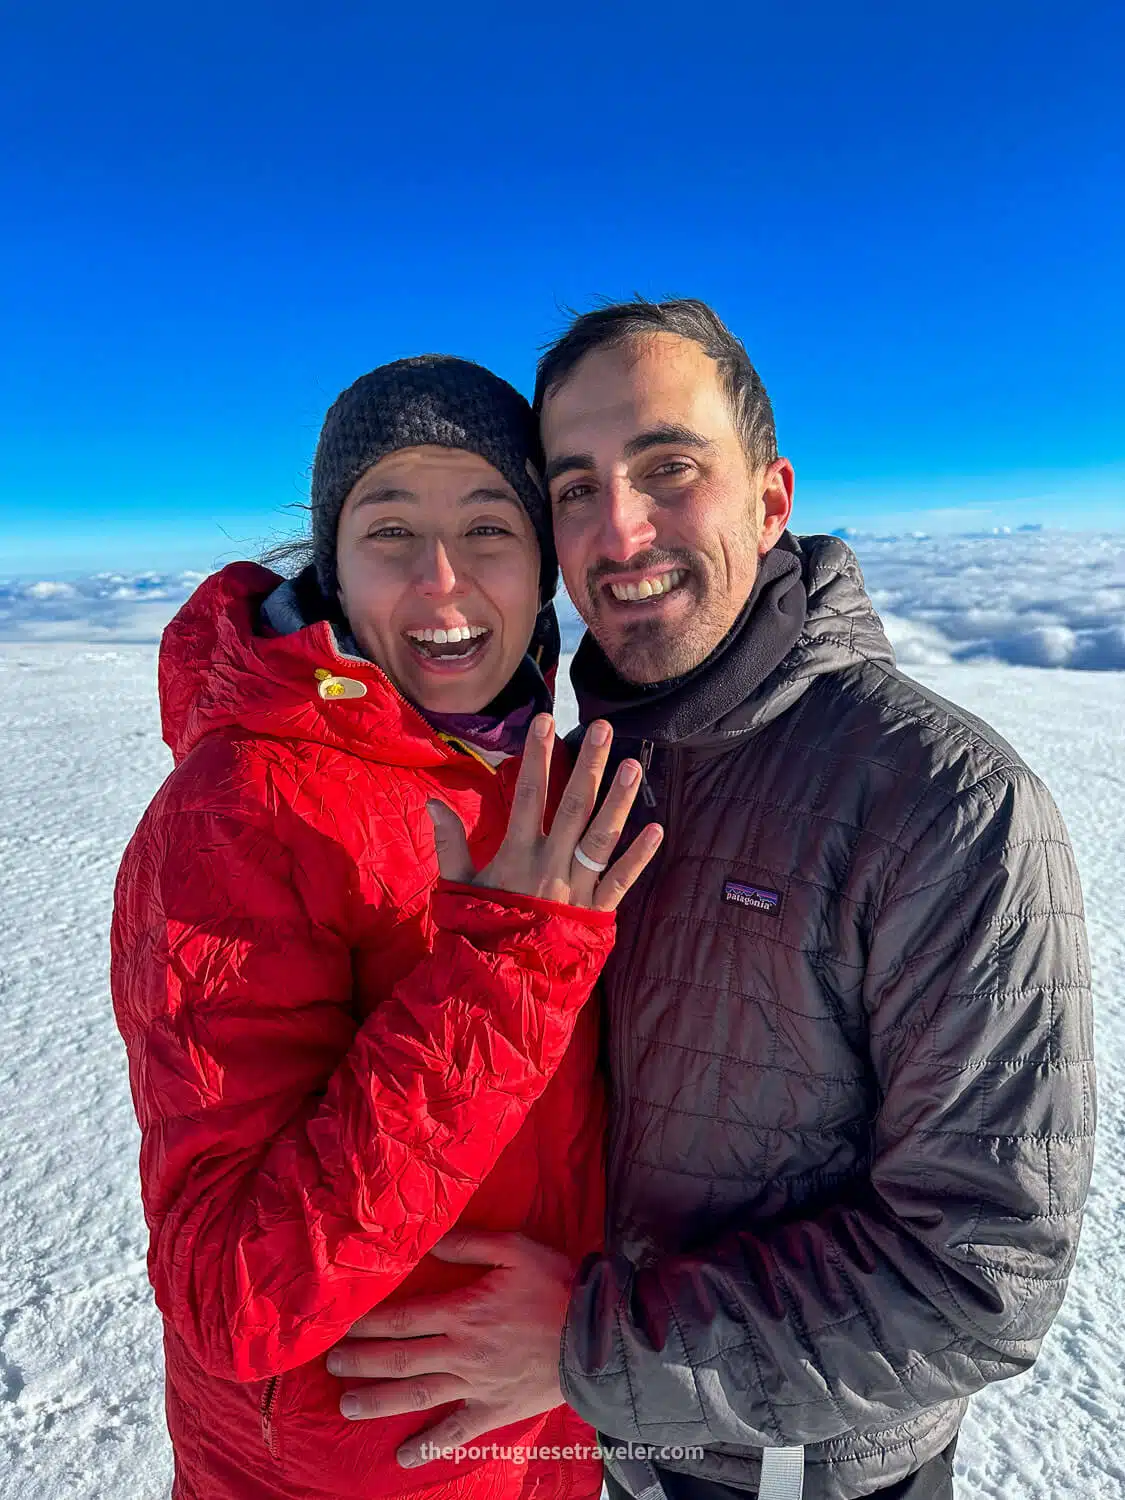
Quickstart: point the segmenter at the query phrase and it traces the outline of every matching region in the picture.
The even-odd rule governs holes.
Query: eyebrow
[[[361,495],[354,501],[353,512],[364,506],[392,502],[418,504],[419,496],[410,490],[389,486],[381,486]],[[460,497],[458,503],[463,506],[479,503],[496,502],[504,502],[522,509],[519,501],[507,491],[485,487],[479,487]]]
[[[662,424],[637,435],[625,443],[623,450],[625,457],[632,457],[651,448],[666,445],[674,445],[690,447],[699,450],[713,450],[714,444],[703,436],[684,426],[675,424]]]
[[[686,426],[675,424],[661,424],[636,435],[625,443],[622,450],[625,457],[630,458],[655,447],[670,445],[687,447],[702,451],[714,451],[715,444]],[[571,470],[591,471],[597,468],[595,457],[589,453],[576,453],[562,456],[549,462],[546,469],[546,477],[548,482]]]

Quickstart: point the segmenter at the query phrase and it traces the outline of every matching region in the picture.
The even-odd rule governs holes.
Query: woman
[[[235,563],[204,581],[163,635],[159,671],[163,732],[176,764],[131,839],[118,876],[112,934],[112,990],[142,1136],[140,1164],[152,1283],[165,1323],[166,1408],[176,1461],[176,1500],[367,1500],[387,1496],[597,1496],[600,1464],[527,1465],[515,1460],[435,1461],[410,1471],[394,1462],[398,1446],[451,1410],[351,1422],[340,1413],[347,1385],[329,1373],[324,1355],[374,1305],[467,1283],[482,1273],[427,1254],[450,1226],[523,1232],[574,1262],[600,1242],[602,1101],[596,1084],[596,1015],[584,1006],[613,940],[613,909],[660,841],[651,827],[606,871],[640,776],[626,761],[591,822],[609,738],[588,735],[548,838],[541,834],[553,734],[545,676],[555,672],[558,636],[550,603],[557,577],[531,409],[510,386],[474,364],[430,355],[383,367],[358,381],[330,409],[318,444],[312,484],[313,563],[291,582],[253,563]],[[593,1433],[563,1406],[488,1436],[509,1449],[594,1442]]]

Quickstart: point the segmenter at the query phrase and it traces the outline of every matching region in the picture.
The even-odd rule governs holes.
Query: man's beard
[[[700,665],[720,642],[745,600],[717,600],[708,585],[714,571],[697,552],[678,552],[645,559],[644,564],[631,564],[627,571],[669,566],[687,568],[689,576],[682,587],[694,595],[687,619],[613,619],[612,632],[601,628],[601,589],[613,576],[613,570],[600,570],[589,586],[592,620],[591,633],[620,677],[631,683],[650,684],[682,675]]]
[[[652,685],[683,675],[701,664],[721,641],[745,601],[716,597],[716,591],[711,585],[715,570],[702,555],[682,549],[674,552],[646,553],[640,561],[631,561],[628,567],[601,566],[589,578],[587,588],[592,621],[591,631],[620,678],[640,685]],[[685,568],[689,574],[683,588],[695,597],[686,619],[666,621],[657,617],[628,620],[615,615],[611,632],[603,630],[604,586],[619,572],[653,571],[668,567]]]
[[[623,679],[639,684],[653,684],[682,675],[704,660],[712,648],[701,649],[693,643],[694,632],[677,631],[656,620],[627,624],[623,632],[616,634],[610,645],[612,652],[611,659],[616,670]]]

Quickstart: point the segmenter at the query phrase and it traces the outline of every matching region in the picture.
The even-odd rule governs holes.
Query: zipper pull
[[[642,744],[639,760],[642,768],[642,801],[648,808],[655,808],[658,803],[648,780],[648,773],[651,763],[654,747],[653,742],[645,740]]]

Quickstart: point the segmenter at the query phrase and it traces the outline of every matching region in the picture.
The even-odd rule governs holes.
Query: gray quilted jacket
[[[1059,1307],[1074,1256],[1091,1167],[1095,1096],[1088,962],[1079,882],[1067,834],[1047,789],[988,726],[899,673],[851,551],[835,538],[785,538],[799,557],[808,611],[797,642],[768,676],[712,722],[684,723],[683,704],[656,703],[648,711],[647,778],[667,837],[653,869],[624,905],[605,988],[614,1109],[609,1150],[608,1252],[584,1264],[570,1306],[560,1365],[566,1399],[610,1440],[703,1447],[703,1460],[661,1459],[665,1467],[756,1490],[763,1446],[804,1446],[806,1500],[862,1496],[898,1481],[949,1444],[973,1390],[1027,1369]],[[616,753],[639,753],[633,713]]]

